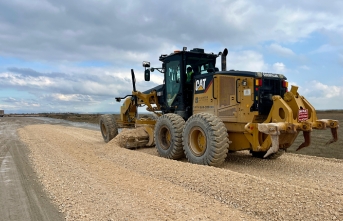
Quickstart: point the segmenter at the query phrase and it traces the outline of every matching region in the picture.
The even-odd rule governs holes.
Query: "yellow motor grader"
[[[150,67],[150,62],[143,62],[145,80],[150,81],[150,73],[156,70],[164,74],[164,83],[144,92],[136,91],[134,70],[131,70],[133,89],[132,94],[116,98],[117,102],[125,98],[120,111],[120,120],[116,121],[112,115],[103,115],[100,119],[100,129],[105,142],[108,142],[118,134],[118,128],[143,128],[145,133],[128,138],[126,146],[130,148],[155,145],[160,156],[171,159],[178,159],[185,156],[189,162],[199,164],[217,166],[221,165],[230,151],[249,150],[253,156],[264,158],[278,158],[294,141],[301,130],[305,141],[297,148],[299,149],[310,145],[310,134],[313,129],[331,129],[332,139],[327,144],[337,141],[337,131],[339,124],[337,120],[325,119],[318,119],[314,107],[302,96],[298,92],[298,87],[294,86],[288,92],[288,84],[286,77],[281,74],[231,70],[226,70],[226,63],[227,49],[217,54],[204,52],[204,49],[196,48],[189,51],[184,46],[183,50],[175,51],[168,55],[160,55],[159,60],[163,63],[161,68]],[[137,109],[142,106],[147,106],[147,111],[152,112],[155,117],[147,118],[138,118]],[[222,70],[216,69],[216,59],[221,56]]]

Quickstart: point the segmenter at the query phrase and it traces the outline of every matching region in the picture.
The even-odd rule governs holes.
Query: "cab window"
[[[177,95],[180,89],[180,61],[176,60],[178,61],[171,61],[167,63],[166,64],[166,77],[165,82],[166,86],[167,100],[168,106],[171,106]]]

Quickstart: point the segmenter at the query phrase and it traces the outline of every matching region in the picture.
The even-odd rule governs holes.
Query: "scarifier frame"
[[[279,148],[284,149],[288,148],[293,142],[298,135],[299,131],[303,131],[304,141],[298,148],[297,150],[306,147],[310,145],[310,134],[313,129],[323,130],[327,128],[331,128],[332,138],[327,144],[338,141],[337,130],[339,126],[337,120],[323,119],[318,120],[315,109],[313,107],[304,97],[299,95],[297,91],[298,87],[292,86],[291,91],[284,94],[284,100],[279,96],[273,96],[273,105],[267,120],[263,123],[248,123],[244,128],[249,132],[246,136],[252,145],[254,151],[268,151],[263,157],[267,157],[272,154],[277,152]],[[263,143],[259,143],[258,136],[259,131],[268,135],[268,139],[265,139]],[[302,119],[301,113],[305,112],[305,119]]]

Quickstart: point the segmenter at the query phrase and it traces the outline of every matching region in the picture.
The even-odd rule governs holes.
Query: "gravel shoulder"
[[[186,160],[174,161],[158,157],[156,151],[152,148],[135,151],[119,148],[117,138],[105,145],[99,131],[55,125],[30,125],[18,130],[20,138],[30,150],[30,158],[44,188],[67,220],[343,220],[343,160],[322,158],[291,154],[287,153],[275,160],[267,160],[255,159],[245,152],[230,154],[223,166],[219,168],[189,164]]]

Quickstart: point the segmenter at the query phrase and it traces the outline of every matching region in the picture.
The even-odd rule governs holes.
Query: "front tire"
[[[113,115],[107,114],[105,115],[101,115],[99,122],[100,129],[104,140],[107,143],[111,140],[116,136],[118,135],[118,126],[115,120]]]
[[[227,130],[223,122],[217,117],[211,114],[205,113],[200,113],[192,116],[188,119],[185,125],[183,132],[183,142],[184,152],[189,162],[197,164],[215,166],[220,166],[224,162],[228,152],[229,145],[229,141],[228,137]]]
[[[184,126],[185,122],[183,118],[179,115],[170,113],[171,114],[166,114],[159,117],[155,125],[154,133],[156,148],[160,156],[170,159],[179,159],[185,156],[184,155],[182,145],[182,133]]]

